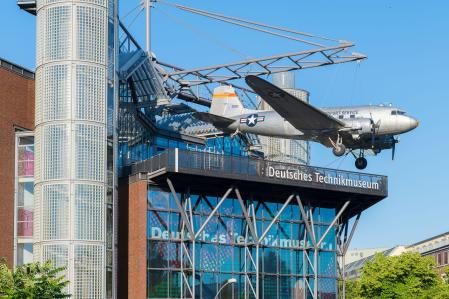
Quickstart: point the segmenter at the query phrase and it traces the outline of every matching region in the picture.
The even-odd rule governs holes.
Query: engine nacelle
[[[357,137],[364,134],[368,134],[372,133],[373,124],[372,123],[371,119],[367,118],[359,118],[357,119],[345,119],[344,121],[346,125],[349,129],[351,133],[354,137]]]

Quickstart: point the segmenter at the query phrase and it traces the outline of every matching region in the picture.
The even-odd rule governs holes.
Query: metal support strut
[[[341,217],[351,202],[346,200],[331,222],[326,228],[323,234],[317,236],[313,216],[313,209],[310,205],[304,206],[300,196],[294,193],[289,195],[263,232],[258,232],[256,220],[254,203],[246,204],[238,188],[230,186],[226,191],[199,228],[195,232],[193,213],[196,203],[192,209],[190,194],[184,197],[183,203],[180,199],[171,180],[167,178],[167,183],[182,219],[181,238],[181,267],[180,286],[182,298],[195,298],[196,289],[195,285],[196,275],[196,243],[201,240],[201,235],[226,200],[234,192],[241,207],[243,216],[246,222],[244,245],[244,298],[260,298],[260,254],[259,250],[271,228],[278,222],[282,214],[295,197],[299,207],[304,229],[298,236],[298,242],[302,242],[303,264],[303,284],[297,295],[306,298],[308,293],[313,294],[313,298],[318,298],[318,266],[319,254],[326,238],[334,227],[337,231],[337,256],[343,256],[346,252],[360,218],[360,213],[356,218],[348,238],[348,220],[341,221]],[[341,277],[345,280],[343,267]],[[312,269],[312,275],[309,275],[308,269]],[[313,252],[313,258],[308,254]]]

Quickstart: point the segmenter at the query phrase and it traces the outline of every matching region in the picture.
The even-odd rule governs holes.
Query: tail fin
[[[245,110],[238,96],[235,92],[234,88],[230,86],[219,86],[214,89],[212,104],[211,103],[210,113],[221,116],[229,117],[241,114],[243,114]]]

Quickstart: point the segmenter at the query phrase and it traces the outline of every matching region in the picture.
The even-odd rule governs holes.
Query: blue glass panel
[[[321,208],[320,209],[320,220],[321,222],[330,224],[333,220],[335,216],[335,209]]]
[[[291,298],[292,296],[292,278],[290,277],[281,276],[279,280],[279,298]]]
[[[181,273],[179,272],[169,272],[169,296],[172,298],[180,298],[181,296],[181,278],[182,280]]]
[[[330,279],[321,278],[318,282],[318,289],[319,297],[321,298],[332,299],[336,299],[337,297],[337,286],[336,279]]]
[[[336,278],[336,256],[335,252],[320,252],[319,255],[319,275],[326,276],[335,276]]]
[[[170,258],[168,255],[168,243],[164,241],[148,241],[148,267],[151,268],[168,268],[169,264],[168,262]]]
[[[169,206],[168,201],[170,194],[159,189],[160,188],[151,187],[149,188],[148,199],[148,203],[150,207],[150,208],[159,209],[168,209]]]
[[[169,272],[154,270],[149,270],[148,273],[148,284],[147,289],[148,297],[151,298],[169,298],[168,289],[168,274]]]
[[[263,286],[263,298],[278,298],[277,291],[278,291],[277,282],[277,277],[272,275],[262,275],[261,279]]]
[[[284,274],[288,274],[292,273],[293,269],[292,264],[292,254],[291,250],[290,250],[283,249],[279,250],[279,273]]]
[[[262,267],[262,271],[266,273],[271,273],[276,274],[278,271],[277,265],[278,257],[278,253],[276,249],[272,248],[263,248],[262,251],[262,262],[263,266]]]

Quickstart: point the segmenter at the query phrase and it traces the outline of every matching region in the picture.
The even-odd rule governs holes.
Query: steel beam
[[[269,231],[273,225],[278,219],[282,213],[291,201],[294,196],[294,194],[291,194],[286,201],[276,215],[262,234],[259,239],[257,243],[258,245],[264,239],[266,235]]]
[[[298,195],[296,195],[296,197],[301,213],[302,217],[303,217],[307,232],[308,232],[311,237],[310,239],[311,239],[315,249],[316,246],[317,247],[316,241],[311,229],[310,225],[308,221],[308,217],[304,209],[304,207]],[[307,243],[307,238],[305,242]]]
[[[195,240],[200,235],[207,225],[212,218],[213,216],[214,218],[215,214],[218,210],[222,204],[227,198],[234,188],[232,187],[228,189],[216,206],[211,212],[205,221],[196,233],[195,236]]]
[[[242,211],[246,220],[252,235],[253,235],[254,242],[257,243],[258,241],[258,239],[256,231],[251,220],[244,204],[243,200],[239,191],[239,189],[235,188],[235,190],[237,197],[242,209]]]
[[[317,247],[319,247],[329,232],[335,224],[336,222],[340,217],[350,203],[350,201],[347,201],[340,210],[331,223],[328,227],[324,234],[321,237],[321,238],[317,244]]]
[[[345,255],[349,247],[351,241],[359,222],[361,215],[361,213],[360,213],[358,214],[357,215],[355,221],[353,225],[348,239],[343,245],[344,246],[343,251],[343,255]]]
[[[167,183],[174,198],[179,211],[181,216],[186,224],[188,230],[190,234],[192,241],[194,240],[195,236],[193,229],[193,227],[186,214],[185,215],[185,211],[182,206],[181,202],[180,202],[175,190],[171,181],[168,177],[167,179]]]

